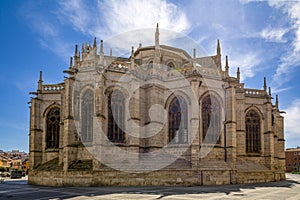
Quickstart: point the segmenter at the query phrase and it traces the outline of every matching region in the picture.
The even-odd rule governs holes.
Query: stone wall
[[[98,171],[69,171],[64,173],[63,171],[31,171],[29,174],[29,184],[37,185],[58,186],[174,186],[178,185],[183,186],[216,185],[229,184],[241,184],[247,183],[268,182],[285,180],[285,173],[277,173],[261,171],[262,172],[237,172],[226,170],[162,170],[145,173],[129,173],[113,170],[100,170]]]

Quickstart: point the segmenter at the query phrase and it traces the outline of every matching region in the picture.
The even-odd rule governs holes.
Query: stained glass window
[[[48,113],[46,117],[46,126],[47,124],[46,131],[46,148],[58,148],[59,146],[59,142],[60,124],[60,109],[58,108],[52,108]]]
[[[249,111],[248,111],[245,118],[246,126],[246,152],[249,153],[259,153],[260,151],[260,118],[258,114],[255,110],[251,110]]]
[[[125,99],[122,93],[119,90],[115,90],[109,94],[108,101],[108,137],[111,142],[119,143],[123,143],[125,142],[124,123],[124,118],[125,118],[124,114],[125,103]]]
[[[221,120],[220,115],[221,115],[220,108],[220,106],[217,100],[213,97],[209,95],[203,99],[201,108],[202,110],[202,132],[203,140],[206,143],[220,144]]]
[[[169,138],[170,142],[175,143],[187,143],[188,141],[188,115],[187,104],[185,100],[181,97],[175,97],[172,101],[169,107]]]
[[[93,138],[93,124],[94,106],[94,95],[93,91],[89,90],[86,90],[83,95],[81,101],[81,125],[82,123],[81,130],[81,138],[83,142],[92,142]]]

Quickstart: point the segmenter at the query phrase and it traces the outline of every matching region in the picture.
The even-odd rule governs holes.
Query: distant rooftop
[[[300,151],[300,147],[299,146],[295,148],[287,148],[286,150],[287,152],[296,151]]]

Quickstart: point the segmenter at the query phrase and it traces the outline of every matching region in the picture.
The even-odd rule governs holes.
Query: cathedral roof
[[[161,51],[170,51],[177,54],[182,56],[186,59],[191,59],[191,57],[185,50],[178,48],[170,46],[164,45],[159,45]],[[134,56],[137,56],[140,52],[150,50],[155,50],[155,46],[154,45],[152,46],[148,46],[139,48],[135,51]]]

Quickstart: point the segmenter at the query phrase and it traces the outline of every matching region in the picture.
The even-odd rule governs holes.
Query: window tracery
[[[46,148],[58,148],[59,146],[59,142],[60,124],[60,109],[56,107],[54,108],[52,108],[48,113],[46,117]]]
[[[169,138],[170,142],[175,143],[187,143],[188,141],[188,115],[187,104],[185,100],[181,97],[175,97],[172,101],[169,107]]]
[[[124,143],[125,141],[124,125],[124,121],[125,115],[124,117],[125,111],[125,99],[122,93],[118,90],[115,90],[109,94],[108,99],[108,138],[111,142],[120,143]]]
[[[251,111],[248,111],[245,118],[246,126],[246,152],[249,153],[259,153],[260,151],[260,117],[258,113],[254,110],[249,110]]]
[[[89,90],[86,90],[82,97],[81,104],[81,124],[82,122],[81,131],[81,138],[83,142],[91,142],[93,139],[93,124],[94,106],[94,95],[93,91]]]
[[[213,97],[209,95],[202,100],[201,110],[202,108],[202,136],[206,143],[215,143],[220,144],[220,138],[221,124],[221,120],[220,116],[221,114],[220,110],[220,106],[217,100]]]

